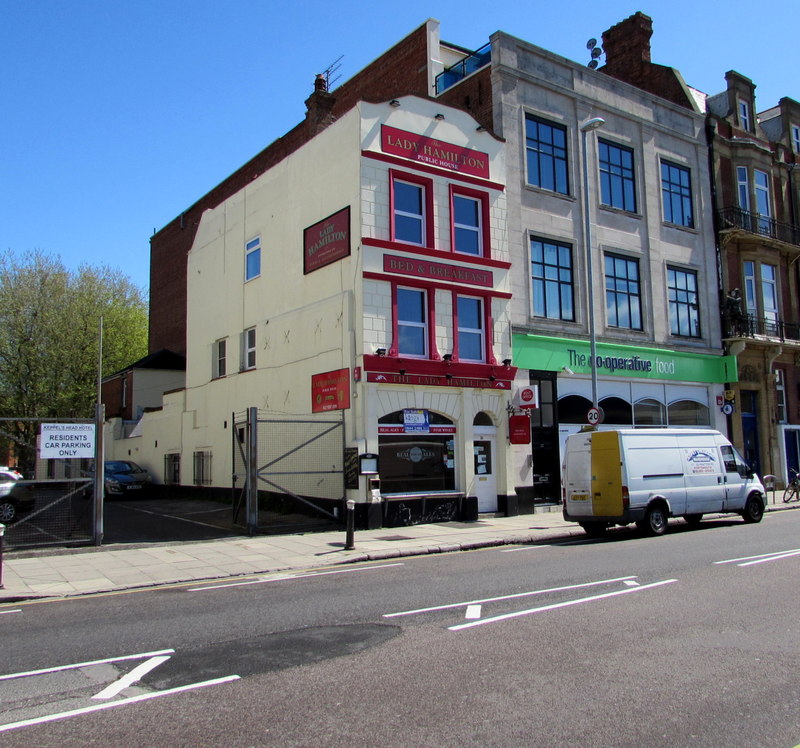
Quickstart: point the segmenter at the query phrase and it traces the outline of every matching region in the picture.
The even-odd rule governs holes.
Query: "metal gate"
[[[0,423],[0,523],[5,525],[4,541],[7,548],[16,548],[91,544],[97,541],[97,521],[95,503],[94,459],[58,457],[46,459],[41,457],[38,449],[42,423],[71,425],[78,424],[94,424],[91,419],[41,419],[1,418]]]
[[[328,414],[322,417],[273,418],[259,415],[256,408],[250,408],[245,415],[233,416],[233,502],[234,522],[244,512],[248,531],[252,534],[264,528],[265,509],[292,510],[336,520],[340,519],[340,509],[345,496],[344,477],[344,414],[334,419]]]

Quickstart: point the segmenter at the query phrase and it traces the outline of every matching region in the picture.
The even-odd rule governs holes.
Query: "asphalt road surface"
[[[665,537],[643,538],[630,529],[614,530],[603,540],[579,539],[545,545],[513,546],[128,593],[0,607],[0,746],[466,746],[794,746],[800,743],[800,594],[800,511],[771,513],[757,526],[736,519],[707,521],[697,530],[675,521]]]

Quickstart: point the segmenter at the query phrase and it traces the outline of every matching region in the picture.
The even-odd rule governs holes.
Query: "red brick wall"
[[[186,354],[186,308],[187,294],[186,277],[187,255],[192,246],[202,213],[207,209],[215,207],[308,141],[317,131],[316,123],[304,121],[275,141],[151,238],[150,281],[149,352],[166,349]],[[360,100],[378,102],[408,94],[428,97],[427,60],[427,26],[424,24],[332,93],[335,98],[332,113],[334,118],[340,117]]]

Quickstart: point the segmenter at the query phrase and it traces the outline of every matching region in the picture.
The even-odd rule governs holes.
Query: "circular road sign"
[[[593,407],[588,410],[587,416],[587,422],[591,425],[597,425],[603,422],[603,412],[601,408],[597,407]]]

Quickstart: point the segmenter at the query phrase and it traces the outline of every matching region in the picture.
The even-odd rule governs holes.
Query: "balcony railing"
[[[739,228],[750,233],[769,237],[787,243],[800,246],[800,227],[775,220],[761,214],[755,213],[738,208],[725,208],[718,211],[719,224],[721,229]]]
[[[490,63],[491,59],[491,45],[489,43],[469,55],[437,76],[435,81],[436,93],[438,95],[467,76]]]
[[[785,321],[779,318],[764,317],[751,314],[723,313],[722,317],[724,338],[768,338],[782,341],[800,341],[800,324]]]

